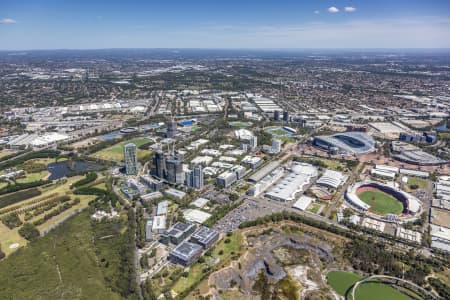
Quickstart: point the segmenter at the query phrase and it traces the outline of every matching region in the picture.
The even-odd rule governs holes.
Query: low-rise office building
[[[190,242],[184,241],[171,251],[169,255],[169,259],[172,263],[176,264],[180,264],[184,266],[188,266],[195,262],[201,254],[203,250],[202,246]]]
[[[193,233],[196,227],[194,224],[190,223],[177,222],[177,223],[167,230],[167,231],[161,238],[161,242],[166,243],[166,244],[170,242],[171,243],[177,245],[187,238],[187,237]]]
[[[216,230],[203,226],[201,226],[197,231],[192,234],[191,239],[190,241],[200,245],[205,249],[206,249],[212,246],[219,238],[219,232]]]

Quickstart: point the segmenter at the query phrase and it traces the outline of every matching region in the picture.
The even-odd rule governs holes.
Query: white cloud
[[[4,19],[0,19],[0,24],[13,24],[17,23],[16,20],[9,18],[2,18]]]
[[[347,7],[344,8],[345,12],[355,12],[356,10],[356,8],[354,7],[349,7],[351,6]]]
[[[227,26],[211,26],[199,28],[187,28],[161,37],[166,42],[163,46],[172,47],[179,45],[187,47],[264,48],[272,48],[276,45],[281,48],[450,48],[450,18],[424,17],[415,19],[388,19],[366,20],[354,20],[336,23],[326,23],[288,24],[280,26],[270,26],[246,24]],[[192,41],[202,40],[206,43],[199,45]],[[172,41],[178,41],[174,45]],[[235,41],[246,41],[241,43]]]
[[[315,9],[314,14],[320,14],[320,13],[317,9],[316,11]]]
[[[333,6],[331,7],[329,7],[328,10],[329,13],[338,13],[339,11],[339,9]]]

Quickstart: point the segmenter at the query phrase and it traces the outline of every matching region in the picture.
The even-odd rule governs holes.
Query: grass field
[[[356,300],[377,300],[381,299],[398,300],[410,300],[411,298],[399,292],[393,288],[387,285],[383,284],[379,282],[368,282],[359,286],[358,290],[356,292]],[[332,271],[327,274],[327,281],[330,286],[341,296],[345,296],[346,292],[351,288],[353,284],[362,278],[362,276],[350,272],[336,271]]]
[[[327,273],[327,281],[330,286],[340,295],[343,296],[345,295],[347,290],[356,282],[362,278],[360,275],[350,272],[334,271]]]
[[[124,145],[130,143],[134,143],[138,147],[151,141],[146,138],[136,138],[134,139],[128,140],[114,145],[94,153],[90,156],[97,158],[105,160],[116,161],[120,161],[124,159],[123,155],[123,151]],[[137,149],[138,154],[138,158],[141,158],[152,153],[148,150]]]
[[[416,185],[420,188],[427,188],[428,186],[428,181],[420,178],[414,177],[408,177],[408,185]]]
[[[280,140],[287,143],[295,142],[295,139],[290,136],[290,133],[280,127],[268,127],[270,128],[266,128],[265,131],[266,132],[270,134]]]
[[[385,284],[378,282],[368,282],[361,285],[356,292],[355,297],[356,295],[356,300],[362,299],[367,300],[389,299],[390,300],[411,300],[411,298],[391,287]]]
[[[307,207],[307,211],[314,213],[317,213],[322,205],[323,204],[317,203],[313,203],[311,204]]]
[[[339,161],[326,159],[321,159],[321,161],[322,161],[326,164],[328,169],[330,169],[337,170],[339,166],[344,169],[346,169]]]
[[[27,199],[15,205],[19,207],[24,207],[38,201],[44,201],[50,198],[60,196],[69,195],[72,200],[76,198],[80,198],[80,203],[76,205],[56,216],[48,220],[44,223],[38,226],[39,231],[51,226],[76,210],[86,207],[91,200],[95,198],[95,196],[87,195],[73,195],[70,186],[73,182],[80,180],[83,177],[77,176],[71,178],[66,183],[58,185],[55,184],[45,188],[38,188],[42,193],[41,195]],[[18,228],[11,230],[2,224],[0,224],[0,243],[4,252],[8,255],[17,250],[18,249],[11,249],[10,246],[16,243],[23,247],[27,242],[18,233]],[[41,215],[31,220],[32,221],[36,220],[42,217]],[[23,220],[23,213],[18,216]]]
[[[212,257],[220,259],[221,263],[227,262],[234,254],[239,253],[240,247],[241,247],[242,239],[240,231],[234,231],[231,235],[230,237],[226,236],[218,243],[216,247],[214,247],[212,253]],[[227,243],[227,238],[231,242]],[[219,254],[222,253],[223,251],[223,254]]]
[[[288,134],[286,131],[285,131],[281,129],[274,129],[269,131],[271,132],[269,133],[275,134],[273,135],[284,136]]]
[[[201,127],[197,124],[195,124],[191,126],[191,131],[194,132],[195,132],[201,129]]]
[[[15,152],[7,151],[1,151],[0,154],[0,158],[13,154]]]
[[[49,175],[49,172],[47,171],[43,171],[41,172],[31,173],[27,173],[26,172],[25,177],[19,178],[15,181],[17,182],[22,183],[27,183],[40,180],[43,179]]]
[[[114,229],[105,230],[105,234],[112,234],[113,238],[101,240],[95,238],[98,229],[92,226],[88,213],[84,212],[68,221],[44,237],[19,250],[15,254],[0,262],[0,277],[2,281],[0,288],[0,299],[124,299],[117,293],[112,291],[110,284],[114,284],[114,278],[106,279],[110,272],[115,272],[119,277],[121,273],[119,264],[120,256],[118,247],[123,241]],[[104,261],[108,261],[108,267],[101,266]],[[112,226],[108,224],[96,226]]]
[[[371,206],[370,211],[380,215],[384,215],[389,213],[394,214],[401,214],[403,210],[403,204],[392,196],[379,190],[367,190],[358,194],[358,197],[363,201]]]
[[[92,187],[104,190],[107,190],[106,184],[103,182],[104,183],[100,183],[96,185],[92,186]]]
[[[19,227],[12,229],[12,230],[7,227],[1,222],[0,223],[0,242],[2,250],[7,256],[13,252],[17,250],[18,249],[13,249],[9,247],[14,244],[19,247],[27,245],[27,241],[18,234]]]

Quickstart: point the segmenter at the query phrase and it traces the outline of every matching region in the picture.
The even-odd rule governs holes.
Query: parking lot
[[[267,215],[277,212],[281,212],[284,208],[282,206],[278,207],[269,207],[268,205],[259,202],[252,199],[246,199],[242,205],[231,211],[214,225],[214,229],[215,229],[221,232],[227,232],[232,231],[238,228],[241,223],[252,220]]]

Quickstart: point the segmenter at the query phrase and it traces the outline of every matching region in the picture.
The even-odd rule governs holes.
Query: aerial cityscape
[[[72,3],[41,1],[6,1],[0,5],[0,299],[170,299],[391,300],[450,299],[450,3],[443,1],[383,1],[355,6],[348,1],[313,1],[279,4],[261,2],[196,3],[173,5],[136,1],[125,3],[99,1]],[[144,41],[136,34],[145,28],[154,32]],[[293,28],[291,9],[301,9]],[[340,45],[327,36],[342,33]],[[141,24],[134,22],[143,16],[155,17]],[[214,8],[220,11],[207,18],[204,13]],[[177,18],[167,27],[165,18]],[[77,24],[70,16],[77,16],[82,24]],[[228,17],[233,26],[222,23]]]

